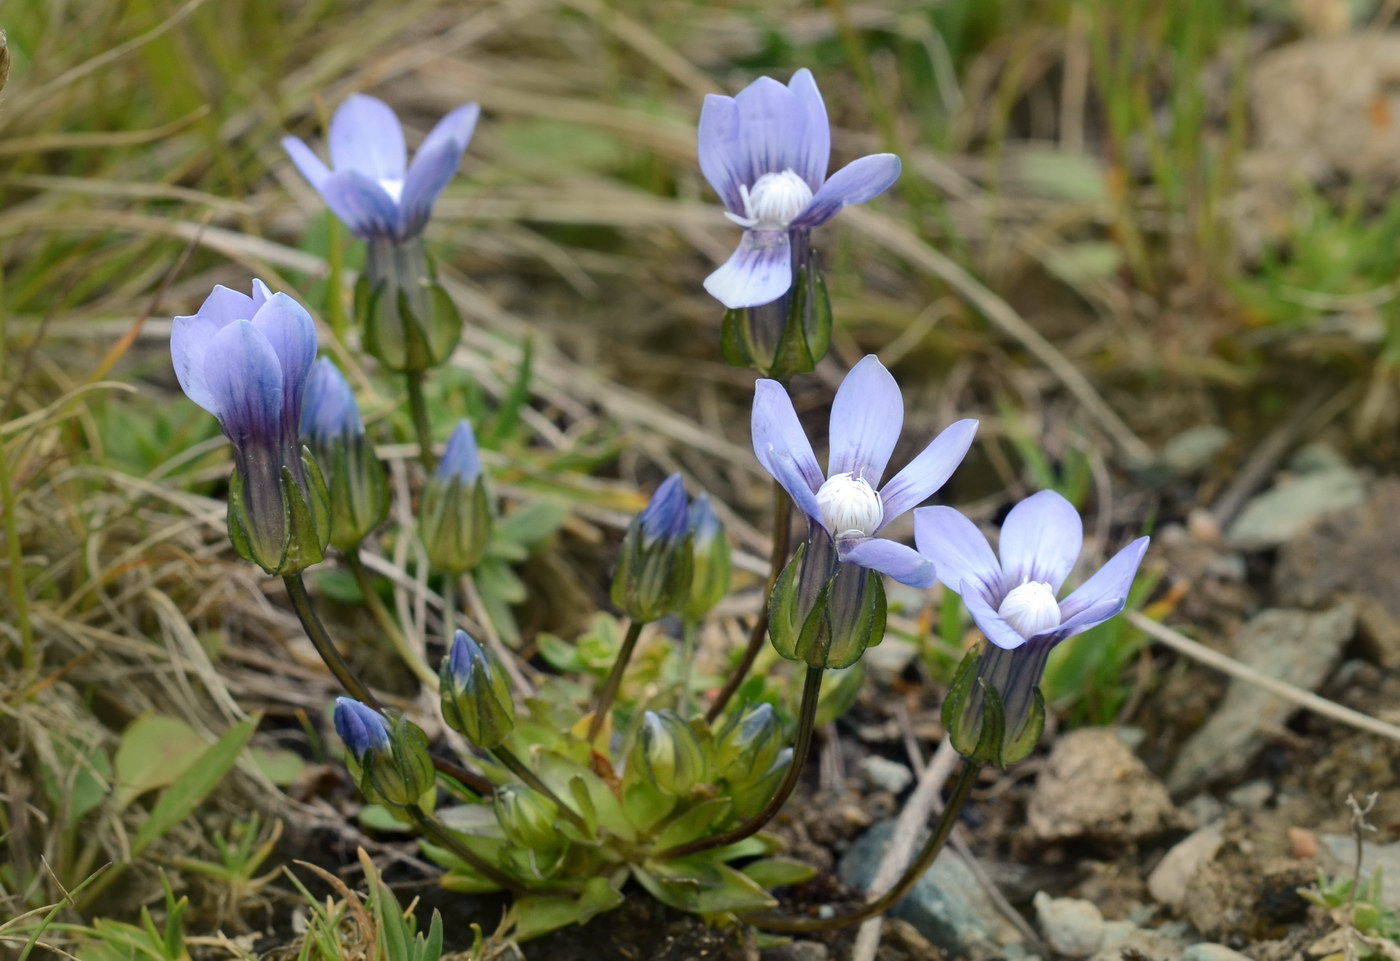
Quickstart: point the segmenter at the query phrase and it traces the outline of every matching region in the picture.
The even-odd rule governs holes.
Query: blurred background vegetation
[[[1400,296],[1400,36],[1390,29],[1398,4],[1360,0],[759,0],[701,3],[690,0],[0,0],[13,68],[0,104],[0,571],[0,751],[0,918],[60,902],[102,864],[137,865],[124,886],[101,880],[73,900],[126,917],[163,897],[161,867],[178,879],[162,918],[191,887],[201,925],[258,923],[259,871],[282,817],[321,826],[338,820],[317,786],[336,769],[319,737],[330,686],[273,591],[227,547],[221,503],[228,456],[213,420],[178,395],[166,350],[171,315],[192,311],[214,282],[245,289],[252,275],[293,293],[322,321],[322,345],[350,368],[374,421],[410,438],[396,385],[360,368],[349,351],[345,279],[360,251],[291,167],[277,142],[288,131],[319,142],[330,111],[351,91],[371,91],[396,107],[415,141],[450,107],[479,100],[484,120],[426,235],[468,323],[465,344],[432,398],[439,437],[464,412],[500,418],[487,455],[509,495],[538,507],[484,592],[518,637],[577,637],[598,609],[615,531],[659,472],[680,469],[719,498],[746,571],[763,572],[765,488],[747,447],[748,373],[725,367],[718,352],[719,309],[699,285],[735,239],[694,163],[694,130],[703,95],[810,66],[833,117],[834,165],[876,149],[899,153],[906,171],[890,196],[845,213],[819,235],[838,323],[833,357],[795,393],[816,420],[850,362],[875,350],[904,385],[909,446],[960,415],[982,418],[979,446],[942,497],[987,520],[1024,492],[1055,486],[1085,510],[1096,549],[1228,493],[1237,463],[1282,423],[1311,435],[1330,423],[1356,460],[1391,465],[1397,453]],[[1052,667],[1049,692],[1072,722],[1110,722],[1139,690],[1125,672],[1144,639],[1118,622]],[[966,635],[955,606],[901,596],[898,626],[939,680]],[[413,696],[352,603],[339,625],[378,682]],[[236,772],[220,792],[180,776],[212,751]],[[709,640],[725,644],[757,601],[752,578]],[[354,584],[331,569],[318,582],[326,597],[355,601]],[[138,955],[179,957],[152,925]],[[401,566],[411,547],[405,534],[381,545]],[[392,598],[411,619],[415,592],[401,583]],[[238,755],[256,712],[269,730]]]

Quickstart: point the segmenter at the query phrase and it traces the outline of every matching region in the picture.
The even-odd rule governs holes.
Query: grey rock
[[[1400,842],[1381,844],[1363,842],[1362,852],[1361,875],[1364,883],[1369,880],[1378,867],[1382,873],[1382,895],[1386,906],[1395,909],[1400,909]],[[1319,838],[1325,850],[1335,858],[1345,876],[1350,877],[1354,868],[1356,851],[1355,839],[1348,835],[1326,834]]]
[[[874,787],[896,794],[902,793],[913,781],[914,775],[907,766],[876,755],[867,755],[859,761],[859,770]]]
[[[1208,942],[1203,942],[1186,947],[1181,956],[1181,961],[1252,961],[1247,956],[1222,945]]]
[[[1100,947],[1100,951],[1109,951],[1126,943],[1138,930],[1137,924],[1130,920],[1105,921],[1103,938]]]
[[[828,961],[830,954],[829,948],[825,944],[811,941],[795,941],[788,944],[762,951],[762,961]]]
[[[1274,787],[1267,779],[1257,779],[1245,783],[1230,791],[1227,796],[1231,805],[1236,808],[1253,811],[1262,808],[1273,797]]]
[[[1223,843],[1223,825],[1218,822],[1199,829],[1172,847],[1149,876],[1147,883],[1149,893],[1159,903],[1179,908],[1185,900],[1188,885],[1192,878],[1203,865],[1213,860]]]
[[[951,851],[945,851],[890,914],[909,923],[934,945],[954,956],[964,955],[970,958],[1001,958],[1005,944],[1021,940],[1019,932],[1003,918],[965,863]],[[838,874],[845,883],[861,890],[867,890],[877,871],[894,828],[894,821],[888,820],[877,824],[863,834],[840,860]],[[916,848],[924,842],[922,837],[916,841]]]
[[[1083,838],[1115,843],[1130,842],[1153,836],[1179,824],[1180,819],[1165,788],[1112,729],[1082,728],[1060,736],[1055,744],[1038,779],[1027,809],[1027,822],[1035,838],[1048,841]]]
[[[887,636],[882,643],[874,647],[868,648],[863,656],[867,669],[876,683],[887,686],[913,662],[918,655],[918,648],[910,642],[897,638]]]
[[[1184,925],[1170,924],[1154,929],[1134,928],[1120,936],[1115,932],[1119,939],[1111,945],[1107,943],[1092,957],[1092,961],[1122,961],[1127,952],[1134,951],[1155,961],[1180,961],[1186,930]]]
[[[1071,958],[1087,958],[1101,949],[1105,934],[1105,922],[1097,907],[1087,900],[1070,898],[1054,898],[1042,891],[1037,893],[1033,901],[1040,927],[1048,945],[1058,954]]]
[[[1269,609],[1258,614],[1242,627],[1233,644],[1236,658],[1266,676],[1282,680],[1311,692],[1327,678],[1355,629],[1355,609],[1347,603],[1319,613],[1287,609]],[[1298,706],[1249,683],[1236,679],[1231,681],[1224,699],[1207,723],[1187,740],[1166,783],[1174,792],[1190,790],[1213,780],[1235,776],[1248,766],[1261,744],[1260,731],[1282,727]]]
[[[1259,550],[1280,546],[1305,530],[1326,514],[1360,505],[1366,497],[1365,479],[1349,466],[1342,465],[1291,477],[1251,499],[1228,529],[1226,536],[1229,547],[1242,550]]]
[[[1232,440],[1232,434],[1228,429],[1215,425],[1198,425],[1187,429],[1169,439],[1162,449],[1160,457],[1162,465],[1174,474],[1181,477],[1192,477],[1202,472],[1211,462]]]

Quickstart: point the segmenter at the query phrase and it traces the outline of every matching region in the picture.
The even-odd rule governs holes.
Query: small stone
[[[1204,471],[1216,456],[1228,446],[1232,439],[1232,433],[1227,429],[1217,425],[1197,425],[1187,429],[1169,439],[1163,447],[1160,458],[1163,467],[1180,477],[1192,477]]]
[[[795,941],[788,944],[766,950],[761,954],[762,961],[828,961],[830,954],[829,949],[825,944],[811,941]]]
[[[1124,957],[1133,958],[1133,952],[1156,961],[1173,961],[1179,957],[1182,949],[1183,929],[1176,925],[1165,925],[1156,929],[1134,928],[1112,946],[1105,945],[1092,957],[1092,961],[1123,961]]]
[[[1252,961],[1248,957],[1220,944],[1204,942],[1187,946],[1181,956],[1181,961]]]
[[[879,685],[887,687],[918,657],[918,648],[910,642],[897,638],[887,636],[884,641],[877,646],[868,648],[863,657],[872,678]]]
[[[1253,811],[1261,808],[1273,797],[1274,787],[1268,780],[1258,779],[1244,784],[1230,791],[1227,796],[1230,804],[1239,809]]]
[[[1070,898],[1054,898],[1042,891],[1037,893],[1033,901],[1041,929],[1049,946],[1059,954],[1071,958],[1087,958],[1099,950],[1104,940],[1105,922],[1097,907],[1089,901]]]
[[[872,786],[897,795],[903,792],[914,781],[914,775],[907,766],[874,754],[863,757],[859,763],[859,769]]]
[[[1131,842],[1154,836],[1178,824],[1179,818],[1164,786],[1143,764],[1113,730],[1100,728],[1082,728],[1061,736],[1055,744],[1038,779],[1028,807],[1027,820],[1033,836],[1046,841],[1082,838],[1110,842]]]
[[[1251,499],[1227,530],[1227,542],[1232,549],[1259,550],[1280,546],[1304,531],[1324,515],[1360,505],[1366,497],[1365,479],[1350,467],[1342,466],[1296,476],[1282,482]]]
[[[1149,876],[1147,883],[1149,893],[1159,903],[1178,908],[1184,903],[1189,883],[1199,869],[1214,858],[1223,843],[1223,825],[1218,822],[1199,829],[1172,847]]]
[[[1298,827],[1290,827],[1287,832],[1293,857],[1303,859],[1316,857],[1320,849],[1320,843],[1316,834],[1306,829]]]

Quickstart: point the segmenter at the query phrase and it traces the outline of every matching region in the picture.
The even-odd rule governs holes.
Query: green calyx
[[[971,650],[960,664],[942,708],[942,719],[955,749],[971,762],[994,764],[1004,768],[1031,755],[1043,731],[1046,715],[1044,698],[1038,686],[1039,672],[1006,671],[1005,667],[1016,658],[1030,659],[1036,656],[1023,650],[1007,651],[985,642],[985,650]]]
[[[472,484],[457,476],[446,482],[432,477],[425,487],[419,514],[419,529],[431,565],[436,571],[457,576],[476,568],[487,552],[494,523],[491,500],[486,488],[484,476],[479,476]]]
[[[830,563],[820,555],[827,553],[825,549],[809,550],[811,539],[797,549],[775,584],[770,599],[770,639],[779,656],[792,660],[801,660],[814,667],[843,668],[855,663],[868,647],[877,645],[883,638],[888,607],[880,574],[853,564]],[[824,531],[812,536],[825,537]]]
[[[503,668],[489,651],[482,651],[482,656],[473,662],[464,677],[454,674],[448,659],[444,659],[440,673],[440,705],[445,722],[480,750],[490,750],[502,744],[514,729],[516,715],[510,687],[510,680]]]
[[[324,479],[314,459],[303,447],[300,461],[306,486],[299,484],[291,468],[282,464],[274,497],[251,497],[244,477],[236,468],[231,476],[227,513],[227,527],[233,545],[240,556],[257,564],[269,575],[280,576],[297,573],[323,560],[331,529],[330,499]],[[281,516],[275,519],[251,516],[254,510],[279,511]]]
[[[756,307],[728,309],[724,315],[721,332],[721,348],[726,361],[732,366],[755,369],[763,376],[785,381],[797,374],[812,371],[829,350],[832,327],[832,310],[821,270],[814,254],[808,254],[805,263],[795,271],[791,290],[777,302]]]
[[[352,756],[346,757],[347,766],[367,800],[395,809],[416,805],[435,785],[435,775],[426,734],[404,716],[398,715],[390,720],[390,743],[388,749],[371,749],[358,764]]]
[[[328,484],[331,524],[329,543],[345,553],[356,549],[365,538],[387,518],[390,502],[387,474],[370,441],[363,434],[338,438],[316,450],[316,458],[323,467]]]
[[[639,520],[634,519],[625,536],[611,586],[610,595],[613,604],[631,618],[640,622],[650,622],[682,610],[689,603],[694,572],[693,538],[654,538],[648,544]]]
[[[420,372],[440,365],[446,361],[459,342],[462,330],[462,319],[450,297],[438,282],[419,239],[397,243],[387,239],[371,242],[366,270],[356,282],[354,301],[355,313],[363,328],[365,349],[387,368],[399,372]]]

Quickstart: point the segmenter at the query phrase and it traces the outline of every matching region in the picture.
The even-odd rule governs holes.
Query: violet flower
[[[425,139],[409,164],[402,127],[393,110],[380,99],[356,93],[341,104],[331,120],[328,140],[333,171],[299,138],[288,136],[281,143],[300,172],[321,195],[329,208],[356,234],[367,240],[382,237],[401,241],[421,234],[436,200],[453,176],[471,139],[480,113],[478,104],[468,103],[446,114]]]
[[[935,579],[935,564],[909,547],[877,536],[888,524],[938,490],[965,456],[977,428],[977,420],[963,419],[943,430],[919,455],[881,486],[881,479],[900,434],[904,412],[901,392],[894,379],[874,355],[868,355],[851,370],[837,391],[830,416],[828,471],[822,472],[787,393],[776,380],[758,380],[752,417],[754,451],[765,468],[787,491],[807,516],[834,540],[839,561],[880,571],[911,587],[931,587]]]
[[[824,103],[809,69],[800,69],[787,85],[762,76],[734,97],[707,95],[699,120],[698,149],[701,171],[727,207],[726,216],[745,229],[738,248],[728,261],[705,280],[705,289],[731,310],[774,302],[789,290],[793,277],[795,247],[801,260],[810,229],[829,221],[844,205],[864,203],[887,190],[900,175],[901,161],[893,154],[873,154],[854,161],[829,178],[830,130]]]

